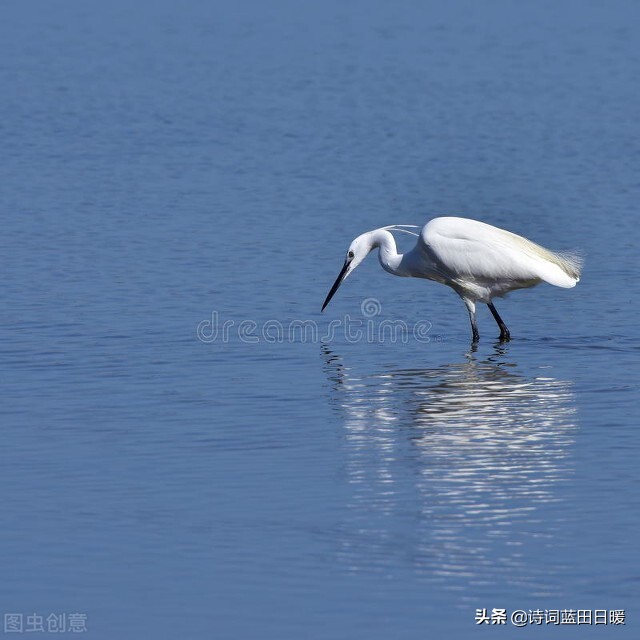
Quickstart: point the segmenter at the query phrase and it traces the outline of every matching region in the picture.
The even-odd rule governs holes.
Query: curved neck
[[[385,270],[392,274],[402,276],[407,275],[402,270],[401,266],[403,255],[397,252],[397,246],[394,237],[390,232],[383,229],[379,229],[372,232],[372,248],[379,247],[379,262]]]

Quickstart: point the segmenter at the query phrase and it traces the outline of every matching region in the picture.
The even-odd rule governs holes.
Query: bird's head
[[[324,310],[342,283],[367,256],[376,245],[374,238],[375,232],[367,232],[355,238],[350,245],[345,257],[345,261],[341,270],[322,306],[322,311]]]

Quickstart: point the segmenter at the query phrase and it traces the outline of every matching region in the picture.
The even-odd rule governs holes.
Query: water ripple
[[[563,497],[557,486],[572,474],[571,452],[576,430],[575,415],[576,410],[572,383],[543,375],[528,377],[519,374],[498,356],[479,361],[470,355],[466,361],[430,369],[392,370],[360,374],[345,366],[341,358],[325,348],[326,371],[332,381],[332,397],[343,417],[347,480],[352,487],[349,518],[344,524],[342,539],[344,557],[355,571],[388,566],[402,554],[418,572],[433,580],[447,576],[447,588],[463,590],[477,584],[478,579],[527,580],[535,591],[550,593],[552,580],[525,565],[521,547],[533,540],[553,537],[555,521],[538,516],[539,507],[563,503]],[[404,539],[400,545],[392,529],[404,522]],[[496,556],[496,540],[500,546],[500,556]]]

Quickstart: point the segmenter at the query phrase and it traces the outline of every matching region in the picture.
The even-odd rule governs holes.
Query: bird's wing
[[[443,273],[446,277],[463,280],[467,279],[477,282],[512,281],[529,281],[542,280],[560,287],[573,287],[579,279],[579,260],[573,256],[552,252],[522,237],[502,229],[474,220],[452,217],[434,218],[423,227],[418,243],[421,248]]]

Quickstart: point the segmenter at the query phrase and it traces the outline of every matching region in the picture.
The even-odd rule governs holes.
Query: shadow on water
[[[472,350],[463,361],[429,369],[391,369],[381,372],[357,373],[336,351],[324,345],[323,352],[332,401],[343,420],[346,479],[350,486],[350,498],[338,553],[351,570],[387,572],[400,561],[427,579],[441,582],[443,587],[477,596],[480,585],[517,585],[535,595],[553,595],[553,573],[563,569],[557,565],[552,569],[539,559],[554,542],[554,532],[563,519],[562,481],[572,474],[570,456],[575,434],[575,401],[571,382],[546,377],[521,375],[509,360],[508,345],[496,345],[491,354],[480,359]]]

